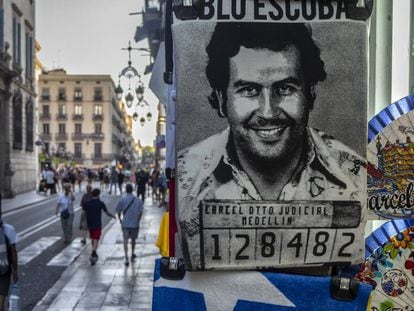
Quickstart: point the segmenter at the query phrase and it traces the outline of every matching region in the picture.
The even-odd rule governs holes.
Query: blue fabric
[[[320,277],[264,272],[256,272],[263,274],[279,291],[295,305],[295,307],[281,306],[258,302],[247,301],[243,300],[243,292],[240,292],[240,296],[233,309],[237,311],[248,310],[278,311],[287,310],[302,310],[311,311],[328,310],[349,311],[366,310],[370,293],[372,289],[370,285],[364,284],[360,284],[358,297],[352,302],[346,302],[333,299],[330,295],[330,277]],[[206,310],[206,305],[203,293],[187,290],[162,286],[154,286],[152,307],[154,311],[169,310]],[[156,260],[154,275],[154,280],[155,284],[160,278],[160,261]],[[180,281],[175,281],[180,288]],[[221,290],[216,287],[217,293]],[[240,274],[246,273],[241,270]],[[252,290],[255,288],[252,283]],[[210,272],[202,272],[207,274]]]

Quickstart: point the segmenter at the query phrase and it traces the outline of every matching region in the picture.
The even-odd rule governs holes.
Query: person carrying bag
[[[72,192],[70,183],[64,186],[64,193],[61,194],[57,202],[56,211],[56,216],[60,215],[61,222],[64,240],[64,243],[67,244],[71,243],[72,237],[72,230],[74,217],[74,213],[73,202],[75,201],[75,197]]]

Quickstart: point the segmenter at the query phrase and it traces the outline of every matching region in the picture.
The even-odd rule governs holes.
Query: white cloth
[[[17,242],[17,235],[14,227],[11,225],[4,223],[3,224],[3,231],[8,240],[8,241],[10,245],[18,243]]]
[[[47,170],[49,171],[47,171],[43,174],[43,178],[45,179],[47,184],[54,184],[54,175],[53,171]]]

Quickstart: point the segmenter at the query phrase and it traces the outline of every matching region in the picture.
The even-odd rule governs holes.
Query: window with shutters
[[[22,96],[19,92],[13,96],[13,118],[12,122],[13,130],[13,148],[19,150],[23,149],[22,148],[22,138],[23,140],[22,129],[23,126],[22,121],[22,105]]]
[[[26,151],[33,151],[34,147],[34,136],[33,138],[34,132],[34,120],[33,103],[31,99],[30,98],[26,104],[25,110],[26,122]]]

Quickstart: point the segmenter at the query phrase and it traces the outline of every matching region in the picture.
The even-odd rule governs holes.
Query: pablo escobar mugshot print
[[[177,220],[179,227],[177,252],[185,258],[187,268],[191,270],[230,269],[249,269],[257,267],[301,267],[322,265],[328,263],[355,263],[363,259],[363,232],[366,203],[366,53],[367,21],[357,21],[348,17],[346,5],[339,1],[329,8],[319,7],[317,1],[208,1],[196,19],[182,20],[175,15],[173,28],[175,76],[177,91],[176,113],[177,175]]]

